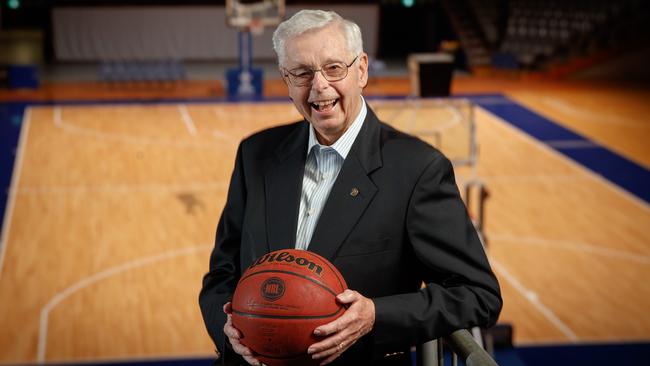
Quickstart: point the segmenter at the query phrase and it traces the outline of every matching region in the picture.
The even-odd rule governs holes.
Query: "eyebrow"
[[[345,63],[345,62],[339,59],[335,59],[330,58],[326,59],[324,63],[323,64],[323,65],[326,64],[337,62],[341,62]]]
[[[290,70],[307,69],[311,69],[311,66],[305,65],[298,65],[298,66],[287,68],[287,70],[292,71]]]
[[[298,69],[307,68],[312,69],[312,65],[302,64],[298,63],[298,65],[293,67],[288,67],[285,69],[290,70],[294,70]],[[324,63],[323,63],[317,67],[321,67],[324,65],[332,63],[339,62],[345,63],[346,62],[339,59],[327,58]]]

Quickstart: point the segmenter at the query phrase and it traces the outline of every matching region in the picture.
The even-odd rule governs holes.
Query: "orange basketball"
[[[253,263],[242,275],[236,288],[232,302],[232,323],[243,335],[241,342],[257,354],[257,359],[270,366],[306,365],[314,364],[307,352],[308,346],[321,340],[312,334],[316,327],[330,322],[341,316],[345,310],[344,306],[338,303],[335,297],[348,287],[339,272],[329,261],[314,253],[303,250],[285,249],[266,254]]]

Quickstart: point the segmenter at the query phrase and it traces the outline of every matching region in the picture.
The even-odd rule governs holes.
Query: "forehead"
[[[346,59],[349,53],[347,49],[347,43],[345,39],[343,31],[340,26],[334,24],[320,29],[312,30],[291,38],[286,41],[285,46],[285,66],[298,66],[303,65],[318,66],[327,62],[338,61],[342,61]]]

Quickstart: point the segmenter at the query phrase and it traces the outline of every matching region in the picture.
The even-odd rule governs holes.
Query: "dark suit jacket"
[[[496,322],[502,304],[498,283],[490,268],[483,249],[458,192],[451,164],[440,152],[418,139],[402,133],[379,121],[369,107],[367,116],[326,202],[308,249],[330,260],[341,272],[350,288],[372,299],[375,303],[376,319],[373,330],[340,357],[338,364],[370,364],[391,353],[408,352],[410,346],[450,334],[454,330],[480,325],[489,326]],[[253,260],[270,251],[294,247],[303,172],[307,153],[309,122],[304,121],[262,131],[244,140],[239,147],[225,207],[217,229],[216,244],[210,259],[210,271],[205,276],[199,300],[208,332],[227,360],[233,357],[222,332],[226,318],[221,308],[231,297],[241,273]],[[402,361],[393,364],[409,363],[410,358],[401,357]],[[349,194],[354,187],[359,191],[357,195]]]

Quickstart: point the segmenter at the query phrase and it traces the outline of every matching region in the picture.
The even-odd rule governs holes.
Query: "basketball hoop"
[[[233,0],[226,0],[226,20],[228,25],[241,31],[248,32],[254,35],[259,35],[263,33],[264,27],[275,26],[281,22],[284,15],[284,0],[265,0],[261,1]]]
[[[264,27],[275,26],[281,22],[284,15],[284,0],[226,0],[226,21],[229,26],[238,30],[239,58],[239,68],[227,70],[228,90],[228,95],[239,98],[262,97],[262,83],[263,73],[262,69],[252,67],[252,48],[253,36],[263,35]]]

